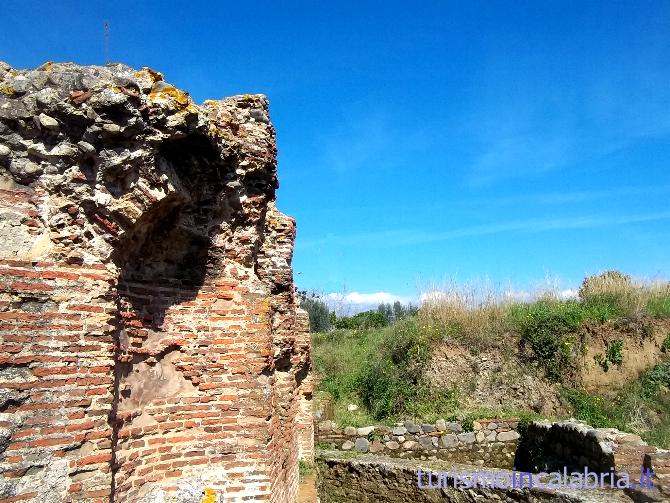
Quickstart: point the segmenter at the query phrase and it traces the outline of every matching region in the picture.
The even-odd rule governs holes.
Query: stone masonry
[[[670,503],[670,451],[647,445],[638,435],[607,428],[594,428],[575,420],[554,422],[540,421],[519,425],[512,419],[479,420],[473,424],[473,432],[461,433],[462,425],[439,420],[434,424],[419,425],[409,422],[398,424],[387,432],[387,427],[346,428],[342,438],[330,421],[321,422],[317,438],[322,447],[326,438],[337,447],[343,438],[350,438],[337,450],[320,450],[316,456],[319,495],[322,502],[381,502],[398,503],[407,501],[444,502],[456,503],[486,501],[527,502],[552,501],[594,503],[631,502]],[[651,488],[632,485],[624,489],[617,489],[607,481],[601,488],[583,489],[571,486],[547,487],[552,477],[549,472],[589,472],[614,475],[613,480],[626,479],[635,483],[639,480],[641,468],[650,470]],[[506,465],[506,457],[482,460],[477,449],[498,444],[516,447],[513,466]],[[498,477],[519,476],[519,472],[531,472],[537,475],[533,487],[507,484],[504,489],[489,482]],[[455,487],[453,473],[487,473],[477,486]],[[446,475],[441,484],[435,476],[431,487],[424,476],[420,488],[417,467]],[[448,448],[441,445],[446,435],[456,435],[456,439],[450,439]],[[520,438],[512,426],[519,428],[523,433]],[[403,445],[391,438],[403,437]],[[370,443],[367,439],[383,433]],[[491,441],[485,438],[487,433],[491,435]]]
[[[610,428],[594,428],[582,422],[573,419],[559,422],[535,421],[529,425],[518,448],[516,460],[516,468],[535,472],[562,470],[564,466],[570,471],[580,471],[586,468],[597,473],[626,473],[632,481],[639,479],[641,469],[648,469],[653,473],[652,481],[658,501],[670,502],[670,451],[649,445],[637,435]],[[655,501],[649,493],[640,501]]]
[[[517,430],[519,422],[518,418],[499,418],[497,419],[481,419],[466,426],[458,422],[449,422],[441,418],[434,423],[416,424],[410,421],[397,423],[393,426],[377,425],[362,427],[341,427],[329,420],[318,422],[314,441],[322,448],[363,453],[369,453],[397,458],[405,458],[425,460],[440,460],[501,468],[512,468],[520,436]]]
[[[324,451],[317,454],[316,461],[318,492],[321,503],[476,503],[493,502],[516,503],[630,503],[637,502],[660,503],[666,500],[637,498],[622,491],[609,489],[581,490],[565,488],[553,489],[535,487],[513,488],[508,486],[500,487],[490,482],[496,479],[511,480],[512,472],[505,470],[489,468],[486,482],[479,478],[479,483],[469,488],[455,487],[454,470],[458,473],[478,473],[481,467],[469,465],[455,465],[450,462],[438,461],[430,462],[386,457],[369,454],[359,454],[353,457],[344,455],[349,453]],[[446,475],[440,483],[433,477],[434,488],[428,487],[427,470]],[[418,467],[425,473],[421,478],[423,487],[419,487]]]
[[[165,82],[161,74],[147,68],[137,71],[119,64],[95,67],[48,63],[35,70],[18,71],[0,62],[0,503],[19,501],[60,502],[103,502],[206,501],[293,501],[298,485],[298,456],[313,456],[309,335],[305,313],[298,309],[291,266],[296,223],[276,209],[276,145],[265,96],[245,95],[195,105],[188,94]]]

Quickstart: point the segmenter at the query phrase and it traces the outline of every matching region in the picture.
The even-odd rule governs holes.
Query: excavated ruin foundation
[[[378,439],[369,447],[363,437],[342,450],[318,451],[316,457],[319,496],[322,503],[351,502],[384,502],[388,503],[421,502],[475,503],[483,501],[589,503],[670,503],[670,451],[647,444],[637,435],[610,428],[593,428],[583,422],[572,420],[554,422],[538,421],[525,425],[519,442],[514,441],[515,455],[511,466],[501,457],[488,455],[502,448],[513,432],[505,431],[496,433],[493,423],[476,422],[476,432],[458,434],[459,445],[453,443],[453,430],[459,423],[446,423],[441,419],[437,426],[423,424],[423,434],[414,423],[406,423],[407,427],[396,427],[394,432],[419,441],[406,440],[400,451],[397,441],[387,441],[395,452],[383,449]],[[360,428],[362,434],[371,428]]]
[[[298,488],[298,458],[313,457],[308,323],[305,313],[298,309],[291,266],[296,223],[275,208],[276,144],[265,97],[248,94],[195,106],[188,95],[165,82],[161,74],[145,68],[138,72],[120,64],[94,67],[49,63],[35,70],[18,71],[0,62],[0,477],[0,501],[81,502],[201,501],[292,501]]]

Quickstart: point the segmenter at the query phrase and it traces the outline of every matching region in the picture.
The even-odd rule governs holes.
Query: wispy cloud
[[[670,211],[627,216],[615,216],[607,214],[572,217],[518,220],[491,224],[476,225],[452,230],[431,232],[426,230],[406,229],[397,229],[377,232],[361,233],[345,235],[329,234],[321,238],[309,240],[299,241],[299,246],[305,248],[323,245],[358,246],[373,246],[394,247],[439,242],[462,238],[515,232],[526,233],[534,233],[551,231],[618,226],[666,220],[670,219]]]
[[[668,81],[670,74],[667,65],[667,41],[647,39],[637,41],[638,47],[622,47],[615,60],[603,53],[601,64],[585,71],[581,68],[567,80],[558,72],[554,71],[551,60],[536,61],[537,54],[527,54],[524,59],[513,64],[493,56],[477,88],[477,104],[464,119],[466,134],[476,138],[478,146],[468,168],[467,178],[471,186],[480,187],[508,179],[539,175],[573,165],[588,172],[593,161],[630,146],[643,139],[670,136],[670,87],[659,83]],[[527,67],[538,68],[537,72],[526,75],[520,81],[518,72]]]
[[[476,204],[482,204],[499,205],[512,204],[516,205],[521,204],[560,205],[574,203],[590,202],[605,199],[627,197],[660,195],[670,193],[670,185],[655,185],[657,186],[637,187],[620,187],[603,190],[590,190],[566,192],[553,192],[516,195],[507,197],[488,198],[480,201]]]
[[[596,202],[601,200],[627,198],[647,198],[651,196],[670,195],[670,185],[653,185],[655,186],[619,187],[601,190],[586,190],[551,192],[541,192],[485,197],[476,196],[457,199],[431,200],[425,200],[409,199],[402,201],[396,199],[379,201],[364,200],[346,208],[358,212],[395,212],[402,206],[411,207],[414,213],[428,212],[437,213],[453,213],[464,214],[464,212],[477,215],[490,213],[491,209],[506,206],[518,206],[539,205],[548,206]],[[344,210],[341,206],[332,205],[309,209],[312,211],[331,215]]]
[[[365,113],[360,112],[349,115],[338,128],[332,131],[322,139],[323,149],[321,164],[338,172],[346,172],[370,166],[386,151],[393,142],[393,136],[389,128],[386,114],[380,111],[369,111]]]
[[[553,170],[571,158],[574,151],[571,140],[566,136],[560,135],[552,135],[546,138],[539,138],[529,134],[509,136],[489,140],[483,152],[475,159],[471,168],[470,179],[471,184],[475,186],[487,185],[502,178],[518,177],[530,174],[538,175]]]
[[[386,292],[363,293],[355,292],[351,292],[347,293],[331,293],[327,294],[327,298],[331,301],[336,302],[342,302],[356,304],[373,304],[377,305],[381,303],[393,303],[397,301],[406,302],[410,300],[410,298],[396,295]]]
[[[361,170],[394,169],[405,166],[413,161],[416,152],[435,149],[436,132],[421,125],[414,125],[409,131],[398,119],[399,112],[389,105],[363,103],[348,106],[342,111],[340,120],[332,127],[321,128],[319,140],[321,154],[317,162],[320,169],[331,169],[340,173],[349,173]]]

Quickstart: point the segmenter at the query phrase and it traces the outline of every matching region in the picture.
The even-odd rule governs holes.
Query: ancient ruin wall
[[[638,435],[611,428],[594,428],[582,422],[574,420],[556,422],[536,421],[529,425],[518,448],[515,464],[518,469],[536,472],[561,470],[565,467],[569,471],[582,471],[586,468],[597,473],[627,473],[631,481],[639,480],[641,469],[648,469],[652,472],[651,481],[656,491],[647,494],[639,501],[658,501],[650,498],[655,495],[659,501],[668,501],[670,497],[670,451],[646,444]]]
[[[177,501],[195,501],[204,490],[226,501],[291,501],[296,492],[298,455],[311,456],[311,425],[308,332],[305,315],[297,307],[291,265],[296,223],[276,210],[276,143],[265,97],[257,95],[237,96],[196,106],[188,95],[165,82],[161,74],[146,68],[139,71],[118,64],[96,67],[48,63],[33,71],[18,71],[0,62],[0,478],[0,501],[81,502],[161,501],[166,491]]]
[[[595,490],[583,492],[560,489],[546,489],[537,487],[520,489],[497,485],[494,480],[511,481],[512,472],[506,470],[488,469],[488,483],[480,483],[475,487],[466,488],[458,487],[463,479],[454,480],[454,470],[461,477],[465,473],[478,473],[480,468],[470,465],[455,465],[451,463],[432,463],[372,455],[344,456],[339,452],[323,451],[317,454],[315,463],[318,474],[317,490],[321,503],[379,503],[474,503],[493,502],[516,503],[544,503],[548,502],[563,503],[632,503],[633,499],[608,491]],[[418,472],[419,467],[423,471],[420,488]],[[434,473],[429,483],[427,471]]]
[[[335,422],[328,420],[319,422],[315,429],[314,441],[323,449],[349,451],[404,458],[438,460],[508,469],[512,469],[520,435],[517,430],[519,422],[519,418],[496,418],[473,421],[471,431],[466,431],[463,424],[439,419],[434,423],[416,424],[410,421],[396,424],[392,427],[384,425],[374,425],[362,427],[339,427]]]

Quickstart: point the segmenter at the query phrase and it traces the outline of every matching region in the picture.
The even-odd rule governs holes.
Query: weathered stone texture
[[[95,67],[48,63],[36,70],[18,71],[0,62],[0,475],[0,501],[163,501],[166,494],[175,501],[193,501],[205,489],[215,490],[222,500],[291,501],[296,492],[298,455],[312,456],[309,339],[305,313],[298,310],[291,268],[295,222],[275,209],[276,147],[266,99],[258,95],[237,96],[196,106],[188,95],[165,82],[160,74],[146,68],[138,71],[119,64]]]

